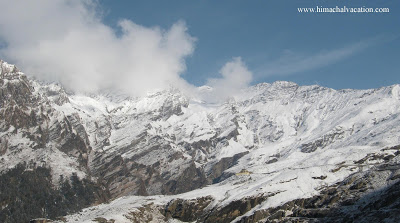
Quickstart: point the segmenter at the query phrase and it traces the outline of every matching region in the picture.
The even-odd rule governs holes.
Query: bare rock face
[[[29,104],[35,103],[36,101],[32,94],[33,89],[32,89],[26,76],[16,67],[14,65],[10,65],[5,62],[0,60],[0,86],[1,84],[0,91],[0,105],[3,107],[5,104],[12,103],[20,105]]]
[[[168,181],[163,187],[162,190],[163,194],[177,194],[187,192],[201,187],[206,185],[206,179],[204,174],[202,170],[197,168],[196,167],[194,163],[191,163],[183,172],[179,177],[173,180]]]
[[[213,198],[211,197],[203,197],[198,199],[188,200],[178,199],[170,201],[166,206],[164,210],[161,211],[163,214],[167,219],[171,218],[178,219],[181,221],[187,222],[191,222],[196,221],[196,220],[205,218],[205,214],[208,212],[205,210],[213,200]]]
[[[184,107],[188,107],[189,102],[188,101],[185,97],[183,97],[179,94],[172,94],[171,97],[168,97],[167,100],[165,100],[159,111],[160,116],[159,117],[165,120],[166,120],[172,116],[173,115],[179,115],[183,114],[182,112],[182,108]]]
[[[1,72],[0,77],[0,106],[1,108],[0,119],[5,121],[2,124],[2,129],[5,130],[12,126],[17,128],[30,127],[36,126],[37,122],[36,118],[35,111],[30,109],[38,102],[38,98],[32,94],[33,89],[30,85],[28,80],[25,75],[18,70],[15,66],[9,65],[4,62],[0,61]]]
[[[10,138],[14,138],[16,134],[19,134],[29,142],[29,147],[34,150],[41,149],[49,149],[49,155],[52,147],[78,160],[79,165],[83,170],[87,168],[87,161],[90,151],[90,147],[86,131],[80,121],[80,117],[77,115],[66,116],[55,110],[51,102],[47,96],[57,94],[56,92],[47,91],[47,94],[43,94],[43,90],[37,82],[30,81],[18,68],[3,61],[0,61],[0,130],[5,133],[1,138],[0,147],[0,154],[5,155],[6,151],[11,147],[14,151],[19,150],[23,147],[17,139],[10,143]],[[58,94],[65,99],[56,99],[58,105],[68,101],[65,97],[65,92],[61,91]],[[20,160],[20,162],[27,162],[30,160]]]
[[[4,155],[6,152],[8,148],[8,141],[6,137],[1,137],[0,140],[0,155]]]
[[[9,134],[20,132],[35,143],[34,148],[45,146],[46,134],[43,130],[43,128],[49,120],[49,116],[47,114],[47,110],[51,107],[40,103],[40,97],[34,93],[34,89],[30,84],[26,76],[17,68],[2,61],[0,61],[0,66],[1,70],[0,77],[0,130],[3,132],[12,132]],[[5,134],[2,137],[2,153],[4,154],[7,147],[9,135]]]
[[[211,202],[213,202],[213,197],[203,197],[195,199],[190,200],[176,199],[169,202],[161,212],[167,219],[176,219],[185,222],[230,222],[239,217],[245,214],[249,211],[256,206],[260,204],[269,197],[264,195],[260,195],[255,197],[249,197],[242,199],[234,201],[224,206],[220,207],[212,207]]]
[[[223,158],[215,164],[213,165],[208,174],[208,182],[211,183],[218,183],[234,174],[232,173],[224,173],[224,171],[230,168],[235,165],[240,158],[249,153],[247,152],[243,152],[245,153],[239,153],[235,155],[232,157],[225,157]]]

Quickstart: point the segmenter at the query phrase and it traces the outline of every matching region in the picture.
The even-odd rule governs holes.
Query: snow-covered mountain
[[[398,179],[392,177],[397,168],[376,171],[384,165],[397,165],[399,159],[400,129],[400,85],[367,90],[336,90],[318,86],[300,86],[294,83],[281,81],[270,84],[264,83],[244,89],[223,103],[213,103],[202,100],[204,94],[212,95],[213,89],[206,87],[199,87],[196,93],[189,96],[176,89],[172,89],[150,93],[144,97],[137,98],[111,92],[94,95],[69,94],[58,84],[45,84],[29,79],[13,65],[0,60],[0,170],[4,173],[13,168],[19,163],[26,161],[28,168],[47,167],[51,169],[52,183],[56,189],[59,185],[59,176],[70,177],[74,173],[81,179],[87,179],[101,186],[111,203],[91,207],[64,219],[71,222],[88,222],[113,219],[117,222],[170,221],[229,222],[246,222],[265,221],[271,216],[280,215],[275,220],[282,221],[296,212],[285,206],[291,202],[308,199],[327,193],[328,189],[355,176],[363,177],[374,170],[377,177],[369,177],[372,187],[367,187],[359,196],[396,184]],[[337,205],[343,196],[331,204]],[[7,203],[2,203],[2,210],[6,209]]]

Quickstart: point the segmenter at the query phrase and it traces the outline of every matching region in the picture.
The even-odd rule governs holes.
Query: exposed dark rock
[[[327,176],[318,176],[316,177],[311,177],[314,179],[318,179],[323,180],[327,178]]]
[[[256,206],[260,204],[268,198],[268,196],[262,195],[259,196],[251,197],[244,198],[240,200],[234,201],[223,207],[218,208],[214,209],[208,214],[204,220],[205,223],[210,223],[217,222],[226,223],[230,222],[238,217],[243,215],[249,211]]]
[[[141,223],[160,222],[164,222],[166,221],[166,217],[161,214],[165,212],[164,211],[163,208],[159,206],[152,203],[151,203],[138,208],[137,209],[137,210],[131,212],[125,215],[123,215],[133,223]]]
[[[235,155],[232,157],[227,157],[223,158],[214,165],[213,166],[209,172],[207,176],[207,179],[209,183],[217,183],[226,179],[232,175],[234,174],[230,173],[232,174],[224,174],[225,170],[230,168],[235,165],[240,158],[249,153],[247,152],[242,152],[244,153],[239,153]]]
[[[116,221],[113,219],[107,220],[107,219],[102,217],[98,217],[92,220],[95,222],[100,223],[113,223]]]
[[[92,174],[97,177],[99,177],[99,181],[104,183],[107,187],[110,193],[113,198],[119,197],[134,192],[138,192],[140,188],[140,183],[138,183],[138,179],[131,174],[130,173],[123,158],[119,155],[112,154],[107,157],[98,156],[97,159],[102,162],[97,168],[93,169]],[[115,182],[119,182],[118,184]]]
[[[36,218],[38,219],[33,219],[28,222],[30,223],[47,223],[54,222],[50,219],[42,218]]]
[[[167,182],[162,188],[162,194],[175,194],[187,192],[201,187],[205,185],[206,185],[206,179],[204,173],[201,169],[196,168],[195,162],[191,163],[189,167],[185,169],[181,175],[177,178],[173,180]]]
[[[313,152],[319,148],[323,148],[330,144],[336,140],[338,139],[342,139],[344,137],[344,133],[345,133],[341,128],[337,128],[337,129],[333,131],[314,141],[307,143],[301,145],[300,148],[301,152],[308,153],[309,153]]]
[[[265,162],[265,164],[269,164],[277,162],[279,160],[275,157]]]
[[[236,218],[246,213],[256,206],[260,204],[267,199],[268,196],[260,195],[261,196],[250,197],[244,198],[240,200],[233,201],[226,206],[220,207],[210,208],[209,206],[213,199],[212,197],[204,197],[190,200],[176,199],[169,202],[165,207],[162,213],[167,219],[173,218],[185,222],[200,222],[209,223],[218,222],[225,223],[230,222]]]
[[[6,137],[0,137],[0,156],[6,153],[6,152],[8,148],[8,141]]]
[[[14,102],[16,104],[23,105],[27,105],[32,104],[38,101],[38,98],[34,97],[32,93],[33,89],[29,84],[29,82],[25,75],[17,73],[12,74],[14,75],[4,77],[0,79],[0,106],[3,107],[7,104]]]
[[[199,219],[204,218],[205,210],[207,207],[212,201],[212,197],[202,197],[197,199],[189,200],[178,199],[170,201],[166,206],[162,214],[168,218],[172,218],[180,220],[180,221],[189,222],[195,221]]]

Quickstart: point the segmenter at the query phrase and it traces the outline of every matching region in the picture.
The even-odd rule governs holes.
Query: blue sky
[[[68,89],[76,92],[95,93],[111,87],[136,96],[143,95],[150,91],[173,87],[193,92],[196,87],[206,84],[216,89],[214,93],[223,99],[243,88],[262,82],[273,82],[277,80],[293,81],[301,85],[317,84],[335,89],[352,88],[358,89],[375,88],[400,83],[400,1],[396,0],[200,0],[74,0],[37,0],[33,1],[17,0],[0,0],[2,8],[0,15],[0,58],[16,65],[29,76],[49,82],[59,82]],[[389,8],[390,13],[300,13],[297,8],[313,8],[318,7],[344,7]]]
[[[218,70],[228,61],[235,57],[241,57],[253,74],[253,84],[261,82],[272,82],[276,80],[293,81],[302,85],[317,84],[337,89],[348,88],[373,88],[400,83],[400,2],[396,0],[360,0],[343,1],[345,0],[302,1],[254,0],[249,1],[237,0],[223,0],[217,1],[207,0],[197,1],[175,0],[151,0],[141,1],[121,0],[117,1],[101,0],[100,7],[103,12],[103,22],[114,28],[118,21],[125,18],[147,27],[158,26],[166,29],[179,20],[185,21],[189,34],[196,38],[194,53],[186,59],[187,70],[183,74],[184,79],[195,85],[205,84],[208,78],[219,77]],[[330,7],[390,7],[390,13],[298,13],[297,7],[317,7],[315,6]]]

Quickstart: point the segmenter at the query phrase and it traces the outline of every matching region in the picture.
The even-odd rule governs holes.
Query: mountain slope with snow
[[[165,206],[178,197],[190,200],[209,197],[206,210],[222,208],[241,200],[260,198],[246,212],[231,218],[237,220],[260,210],[277,207],[293,200],[316,196],[326,187],[342,181],[351,175],[361,171],[366,171],[386,161],[385,157],[397,156],[397,150],[386,149],[400,144],[400,85],[366,90],[337,90],[316,86],[299,86],[294,83],[284,81],[260,84],[244,89],[223,103],[212,103],[203,100],[203,94],[212,95],[213,88],[200,87],[194,95],[188,96],[176,89],[172,89],[150,93],[144,97],[138,98],[110,93],[95,95],[68,94],[61,86],[29,80],[14,66],[1,61],[0,95],[1,99],[0,120],[0,170],[4,172],[21,162],[31,163],[33,169],[37,165],[52,167],[53,182],[56,186],[60,174],[69,177],[74,171],[81,178],[85,178],[104,186],[114,202],[85,210],[81,214],[68,217],[68,221],[89,222],[95,217],[113,218],[121,222],[130,222],[129,213],[149,204]],[[162,218],[162,214],[152,211],[156,218]]]

